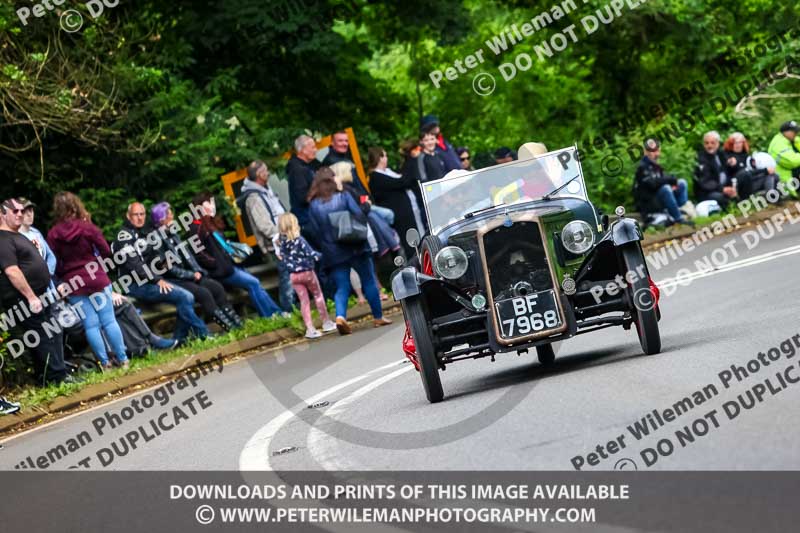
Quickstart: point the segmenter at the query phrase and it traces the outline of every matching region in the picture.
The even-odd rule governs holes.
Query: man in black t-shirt
[[[50,284],[50,275],[46,263],[30,240],[18,232],[22,222],[23,204],[14,198],[0,203],[0,299],[4,312],[1,318],[3,329],[10,328],[13,339],[8,344],[11,357],[19,355],[23,347],[28,348],[32,355],[37,383],[62,382],[67,378],[63,357],[63,337],[60,327],[44,329],[44,323],[52,320],[49,306],[44,307],[39,297],[47,291]]]

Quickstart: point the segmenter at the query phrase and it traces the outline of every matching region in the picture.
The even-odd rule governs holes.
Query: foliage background
[[[29,3],[0,0],[0,148],[1,196],[26,195],[48,208],[55,191],[68,188],[79,193],[109,238],[121,219],[123,206],[133,198],[182,204],[201,188],[221,192],[220,175],[258,157],[282,164],[279,156],[291,147],[291,138],[304,131],[326,133],[343,126],[355,127],[360,146],[383,145],[397,164],[396,146],[401,139],[416,136],[421,114],[436,113],[453,145],[468,145],[479,162],[500,145],[514,147],[533,139],[553,147],[600,138],[614,143],[588,153],[583,165],[595,199],[605,208],[629,202],[634,165],[625,150],[689,110],[721,95],[768,65],[800,63],[797,32],[784,45],[769,36],[798,26],[795,4],[755,0],[655,0],[644,3],[588,37],[580,28],[580,19],[602,7],[605,2],[575,2],[578,9],[497,57],[483,43],[511,24],[520,25],[554,5],[548,1],[457,0],[386,2],[358,0],[231,0],[121,1],[94,20],[83,2],[70,1],[23,26],[14,10]],[[724,134],[743,130],[755,148],[764,149],[780,123],[796,115],[800,80],[789,77],[762,91],[773,96],[753,102],[751,116],[733,112],[733,105],[664,147],[664,162],[670,171],[688,178],[702,132],[713,126]],[[496,68],[523,52],[535,57],[532,47],[571,23],[577,24],[580,41],[505,83]],[[443,69],[481,48],[487,63],[436,90],[427,74],[434,69]],[[687,103],[641,117],[642,111],[700,80],[704,89]],[[492,73],[499,83],[494,93],[484,98],[472,91],[472,76],[482,70]],[[81,30],[72,34],[59,29],[59,13],[66,8],[80,10],[85,21]],[[620,176],[602,172],[603,160],[614,153],[625,163]],[[763,53],[736,63],[736,56],[764,42]],[[711,82],[708,74],[724,66],[731,72]],[[49,209],[41,209],[39,225],[46,228]]]

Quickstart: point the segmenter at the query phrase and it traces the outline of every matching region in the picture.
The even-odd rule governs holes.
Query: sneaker
[[[322,331],[325,333],[331,332],[337,329],[337,328],[336,324],[332,321],[328,320],[322,323]]]
[[[163,338],[153,334],[150,338],[150,343],[154,349],[161,350],[166,350],[173,349],[178,345],[178,341],[174,339],[169,339]]]
[[[12,414],[18,412],[20,409],[20,404],[17,402],[13,402],[8,400],[4,397],[0,395],[0,414]]]
[[[318,338],[322,336],[322,333],[316,329],[312,328],[308,329],[307,329],[305,334],[305,338],[312,339]]]
[[[284,311],[280,313],[280,316],[286,319],[288,319],[292,317],[292,314]]]

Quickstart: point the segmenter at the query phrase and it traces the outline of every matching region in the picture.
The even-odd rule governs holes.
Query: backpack
[[[246,207],[246,202],[250,195],[254,194],[258,194],[274,224],[277,224],[276,218],[267,200],[256,190],[249,190],[244,192],[235,199],[239,211],[243,214],[242,219],[246,235],[251,235],[254,233],[252,227],[252,222]]]
[[[115,316],[122,333],[128,356],[140,356],[146,354],[150,347],[150,330],[131,302],[125,301],[119,306],[115,307]],[[104,331],[103,336],[108,353],[113,352]]]

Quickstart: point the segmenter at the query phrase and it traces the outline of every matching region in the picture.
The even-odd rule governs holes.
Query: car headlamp
[[[468,266],[468,258],[464,250],[456,246],[447,246],[438,252],[434,260],[434,268],[437,274],[447,279],[454,280],[460,278],[467,272]]]
[[[576,255],[580,255],[585,253],[590,250],[594,243],[594,233],[591,226],[587,222],[580,220],[576,220],[567,224],[563,229],[561,235],[562,244],[568,251]]]

